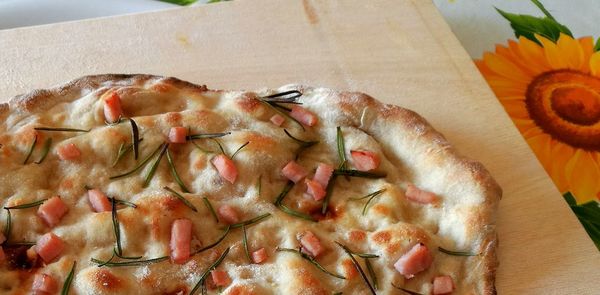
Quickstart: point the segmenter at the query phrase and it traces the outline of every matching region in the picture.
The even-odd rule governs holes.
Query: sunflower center
[[[557,70],[543,73],[535,78],[528,86],[526,97],[526,103],[528,112],[537,125],[554,138],[572,146],[588,150],[600,151],[600,79],[579,71],[567,70]]]

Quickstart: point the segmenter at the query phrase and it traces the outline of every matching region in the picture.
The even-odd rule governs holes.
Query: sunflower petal
[[[591,55],[589,62],[589,65],[590,71],[593,76],[600,77],[600,51],[598,51]]]
[[[592,37],[583,37],[578,40],[583,51],[584,56],[583,61],[584,59],[584,63],[582,65],[581,70],[586,73],[590,73],[589,64],[587,61],[589,61],[591,56],[594,52],[594,41]]]
[[[529,138],[527,142],[535,154],[547,173],[549,174],[552,163],[551,150],[551,146],[550,142],[552,140],[550,136],[544,133],[540,135]]]
[[[551,67],[553,69],[561,69],[568,68],[568,63],[563,57],[557,45],[557,44],[546,38],[535,33],[535,37],[542,43],[547,62]]]
[[[503,77],[509,79],[513,81],[522,81],[527,82],[530,80],[526,74],[517,66],[510,60],[500,55],[495,54],[487,52],[483,55],[484,64],[494,72]]]
[[[600,182],[597,180],[600,179],[600,169],[597,162],[594,159],[590,152],[580,149],[578,149],[566,165],[566,173],[569,189],[574,194],[579,204],[591,200],[595,200],[597,195],[600,190]]]
[[[514,100],[503,100],[501,102],[507,112],[511,118],[523,119],[527,119],[530,118],[525,102],[526,101]]]
[[[568,181],[566,175],[566,166],[568,162],[573,156],[575,152],[574,148],[557,140],[552,139],[552,166],[550,170],[550,176],[562,194],[568,190]]]
[[[521,53],[525,60],[526,60],[531,64],[535,64],[537,72],[540,73],[546,71],[551,70],[551,68],[545,59],[544,50],[539,44],[532,41],[520,35],[519,40],[519,49]]]
[[[560,33],[560,36],[557,42],[557,47],[563,58],[567,64],[567,67],[571,69],[580,70],[584,62],[584,53],[578,41],[567,35]]]
[[[541,135],[546,133],[540,128],[536,126],[533,127],[529,128],[527,131],[523,132],[522,131],[522,136],[526,139]]]

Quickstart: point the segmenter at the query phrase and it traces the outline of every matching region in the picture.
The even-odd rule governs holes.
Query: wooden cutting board
[[[600,294],[600,255],[474,66],[432,3],[420,0],[355,1],[335,0],[257,0],[249,1],[237,0],[232,2],[143,14],[0,31],[0,100],[37,88],[48,87],[83,75],[106,73],[148,73],[174,76],[214,88],[235,89],[254,89],[298,82],[311,85],[363,91],[381,100],[413,109],[425,117],[465,154],[484,163],[505,190],[498,214],[497,227],[500,240],[497,288],[500,294]]]

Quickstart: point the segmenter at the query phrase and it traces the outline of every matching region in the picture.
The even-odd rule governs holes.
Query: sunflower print
[[[542,45],[521,36],[518,41],[508,40],[508,46],[497,45],[494,53],[486,52],[481,60],[475,60],[477,66],[521,133],[561,192],[571,191],[579,203],[600,199],[600,52],[594,52],[594,46],[592,37],[576,39],[561,33],[556,43],[539,35],[534,35]]]

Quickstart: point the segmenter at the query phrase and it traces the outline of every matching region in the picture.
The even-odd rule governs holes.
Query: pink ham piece
[[[232,184],[236,181],[238,173],[237,169],[233,161],[229,158],[223,154],[219,154],[212,159],[211,162],[215,167],[220,175],[222,177],[226,180]]]
[[[320,163],[317,167],[313,180],[319,183],[323,188],[327,188],[329,181],[330,180],[334,170],[333,166],[328,164]]]
[[[218,214],[220,218],[220,219],[224,220],[227,224],[234,224],[239,222],[239,216],[236,209],[229,205],[223,205],[218,208]]]
[[[324,250],[324,249],[319,239],[315,234],[310,231],[306,231],[301,237],[300,239],[300,243],[304,251],[308,254],[314,257],[316,257],[321,254]]]
[[[453,280],[450,276],[446,275],[442,276],[438,276],[434,278],[433,283],[433,295],[442,295],[451,294],[453,291],[455,287],[453,281]]]
[[[297,183],[307,176],[308,172],[303,167],[293,160],[292,159],[282,170],[282,174],[287,178],[295,183]]]
[[[394,266],[397,271],[408,279],[412,278],[416,274],[429,268],[433,261],[433,257],[432,257],[428,248],[424,244],[420,243],[415,245],[406,253],[400,257]]]
[[[45,263],[50,263],[61,254],[65,246],[63,241],[59,237],[54,234],[50,232],[40,237],[35,246],[35,250],[39,256],[43,259]]]
[[[65,145],[61,145],[57,147],[57,154],[60,159],[64,161],[71,161],[79,159],[81,155],[81,151],[79,150],[75,144],[71,143]]]
[[[95,212],[100,212],[111,211],[112,207],[111,203],[106,195],[101,191],[97,189],[90,189],[92,190],[88,190],[88,199],[91,205],[91,206]]]
[[[56,281],[49,275],[39,273],[35,275],[34,280],[32,286],[32,290],[36,295],[47,294],[55,294],[58,290],[58,286]]]
[[[257,250],[253,252],[252,251],[251,257],[253,262],[257,264],[259,264],[265,261],[268,257],[267,253],[265,249],[266,248],[261,248]]]
[[[105,121],[109,123],[115,123],[123,116],[123,112],[121,104],[121,99],[119,95],[115,92],[114,92],[104,99],[104,111]]]
[[[227,272],[220,270],[214,270],[211,272],[211,276],[215,286],[220,287],[224,287],[230,284],[231,280]]]
[[[364,151],[360,150],[356,151],[352,150],[351,154],[355,168],[360,171],[370,171],[375,169],[379,167],[380,163],[380,158],[376,153],[369,151]]]
[[[270,121],[274,124],[278,126],[280,126],[285,122],[285,118],[282,116],[278,114],[274,114],[270,119]]]
[[[313,126],[317,124],[318,123],[318,119],[316,115],[304,108],[298,105],[296,105],[291,108],[290,116],[295,119],[302,123],[304,125],[309,126]]]
[[[184,127],[171,127],[169,133],[168,138],[170,143],[186,143],[187,141],[187,137],[186,139],[187,133],[187,129]]]
[[[435,202],[439,199],[438,198],[435,194],[427,191],[422,190],[418,188],[412,184],[409,183],[406,190],[405,195],[408,200],[422,204],[430,204]]]
[[[192,221],[188,219],[178,219],[173,222],[171,229],[171,237],[170,242],[171,254],[171,258],[174,263],[181,264],[185,263],[189,259],[191,252],[192,228]]]
[[[43,219],[48,226],[53,227],[58,224],[64,215],[68,212],[68,208],[66,204],[62,200],[60,197],[56,196],[47,200],[41,205],[39,207],[37,213],[39,217]]]
[[[307,180],[306,178],[305,183],[307,187],[307,194],[311,195],[314,199],[315,201],[319,201],[325,198],[326,192],[325,188],[323,188],[321,184],[316,181],[308,179]]]

